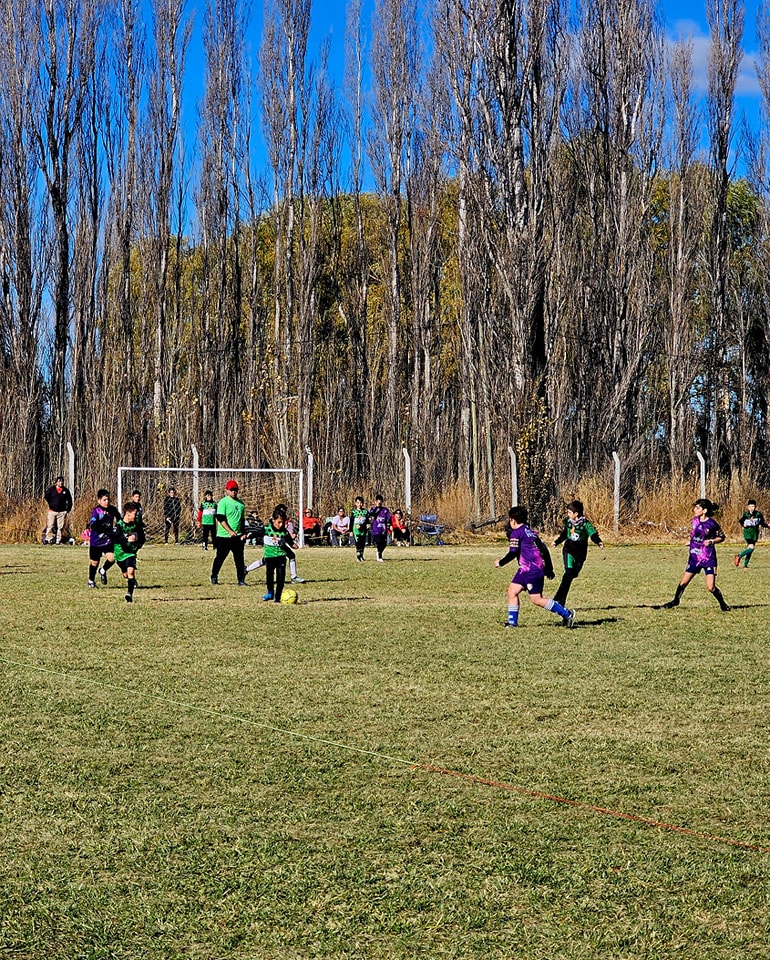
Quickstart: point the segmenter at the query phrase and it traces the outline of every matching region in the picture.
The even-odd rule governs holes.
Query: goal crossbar
[[[295,509],[297,522],[295,534],[300,547],[304,546],[304,534],[302,520],[304,509],[304,470],[297,468],[284,468],[208,467],[202,466],[182,467],[122,466],[117,467],[117,506],[122,509],[124,498],[131,495],[132,491],[128,486],[137,487],[139,482],[138,475],[160,478],[154,486],[153,493],[161,496],[170,488],[185,485],[187,492],[183,505],[193,517],[201,500],[201,492],[211,488],[216,501],[222,498],[225,480],[232,477],[238,480],[247,508],[259,508],[263,511],[271,510],[276,504],[267,501],[267,494],[262,495],[263,503],[250,502],[246,499],[256,498],[256,492],[259,487],[270,487],[260,481],[272,478],[277,482],[269,489],[273,499],[286,502],[290,513]],[[246,478],[254,478],[254,489],[246,489]]]

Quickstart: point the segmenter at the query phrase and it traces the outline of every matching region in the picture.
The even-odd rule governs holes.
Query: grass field
[[[262,604],[262,578],[239,590],[229,560],[216,588],[207,583],[212,554],[191,547],[149,546],[141,554],[136,603],[125,605],[117,568],[107,589],[86,590],[84,548],[0,547],[1,782],[0,956],[16,958],[250,958],[770,958],[770,665],[768,631],[770,548],[760,546],[748,571],[734,570],[728,545],[721,549],[720,585],[733,611],[724,615],[698,579],[674,612],[655,608],[672,594],[685,562],[686,546],[593,549],[569,600],[579,610],[579,626],[571,632],[524,600],[519,631],[503,630],[509,569],[493,570],[501,546],[389,549],[386,564],[355,564],[352,550],[310,549],[300,554],[300,605]],[[697,836],[601,812],[614,811],[694,831]]]

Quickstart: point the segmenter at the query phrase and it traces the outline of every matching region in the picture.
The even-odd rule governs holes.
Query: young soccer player
[[[264,545],[264,564],[266,571],[267,592],[262,600],[280,603],[286,577],[286,570],[287,550],[293,546],[293,538],[286,528],[284,514],[277,506],[265,528]]]
[[[115,560],[127,581],[127,592],[125,596],[125,601],[132,604],[134,591],[136,586],[136,569],[137,553],[143,544],[144,540],[142,525],[138,518],[139,505],[132,501],[124,505],[122,519],[118,520],[116,524],[114,538],[114,552]]]
[[[88,521],[88,526],[90,533],[88,588],[96,588],[95,577],[97,568],[102,585],[108,585],[107,572],[114,563],[113,549],[115,524],[121,518],[118,510],[110,504],[110,494],[108,490],[102,488],[97,491],[97,502]]]
[[[289,563],[291,582],[296,584],[301,583],[306,583],[305,579],[298,575],[295,550],[287,543],[284,546],[285,553]],[[286,504],[280,503],[274,508],[282,514],[284,522],[284,528],[290,533],[287,514],[288,510]],[[248,565],[246,569],[247,573],[259,569],[265,565],[265,558],[262,557]],[[292,543],[294,542],[292,533]]]
[[[756,501],[752,499],[747,502],[747,507],[743,514],[738,520],[742,528],[743,535],[746,545],[743,551],[734,557],[734,565],[738,567],[742,559],[744,568],[748,567],[752,555],[759,539],[761,528],[770,529],[761,511],[757,510]]]
[[[367,515],[367,521],[370,526],[372,539],[376,549],[378,562],[384,562],[383,554],[387,544],[388,531],[391,523],[391,514],[389,510],[384,504],[382,494],[377,494],[375,498],[375,505],[370,508]]]
[[[215,543],[216,521],[216,511],[217,505],[213,498],[213,492],[210,490],[206,490],[202,501],[199,507],[197,518],[202,537],[202,550],[208,551],[208,543],[210,538],[213,549]]]
[[[365,507],[363,497],[357,496],[355,499],[355,505],[351,513],[352,526],[357,562],[364,562],[364,553],[366,542],[368,516],[368,512]]]
[[[526,508],[518,506],[510,508],[508,529],[509,549],[506,555],[495,562],[495,567],[503,566],[514,559],[518,560],[518,568],[508,588],[508,617],[505,626],[513,628],[518,627],[519,607],[519,597],[522,591],[528,592],[531,602],[562,618],[566,626],[572,628],[575,623],[575,611],[566,608],[556,601],[543,596],[544,581],[546,576],[551,580],[554,575],[550,554],[538,534],[527,525],[528,515]]]
[[[718,506],[704,497],[695,501],[693,505],[693,517],[689,548],[688,562],[673,599],[662,606],[666,609],[677,607],[686,587],[697,573],[704,571],[706,587],[716,598],[722,611],[729,611],[730,609],[716,583],[717,563],[716,544],[724,542],[725,536],[718,523],[712,516]]]
[[[564,545],[562,549],[564,572],[561,582],[553,599],[561,605],[565,605],[572,582],[578,577],[587,557],[589,539],[601,549],[605,546],[595,527],[583,514],[583,503],[578,500],[574,500],[566,505],[566,517],[563,529],[559,535],[553,542],[553,546]]]

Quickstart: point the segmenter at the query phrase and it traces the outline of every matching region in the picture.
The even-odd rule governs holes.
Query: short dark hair
[[[141,496],[141,491],[137,489],[134,489],[131,495],[134,496],[138,495]]]
[[[101,499],[105,496],[110,497],[110,491],[104,488],[97,489],[97,500]]]
[[[752,505],[756,506],[757,501],[754,499],[750,499],[747,501],[747,505]]]
[[[584,510],[583,503],[579,500],[573,500],[566,504],[566,509],[577,514],[582,515]]]
[[[133,501],[127,501],[123,506],[123,516],[127,513],[137,513],[140,506]]]
[[[525,507],[519,506],[514,506],[509,509],[509,519],[516,521],[519,524],[525,524],[528,520],[528,513]]]

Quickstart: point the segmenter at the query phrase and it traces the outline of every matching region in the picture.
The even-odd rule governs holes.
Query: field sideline
[[[524,598],[519,631],[503,630],[511,568],[492,569],[506,545],[388,549],[385,564],[355,564],[353,551],[317,547],[300,552],[299,605],[262,604],[264,576],[250,574],[250,587],[238,589],[229,559],[215,588],[208,581],[212,555],[194,547],[150,546],[141,551],[135,604],[125,604],[119,570],[110,571],[110,587],[87,591],[84,547],[0,546],[0,653],[3,751],[0,823],[5,841],[0,873],[0,956],[18,958],[175,958],[278,960],[285,958],[708,958],[770,957],[770,759],[768,755],[770,547],[760,543],[748,572],[732,567],[733,545],[720,547],[719,583],[733,611],[724,614],[697,578],[675,611],[657,609],[671,595],[685,565],[687,545],[594,548],[568,602],[578,610],[578,627],[569,632]],[[610,815],[604,809],[691,831],[694,835]]]

